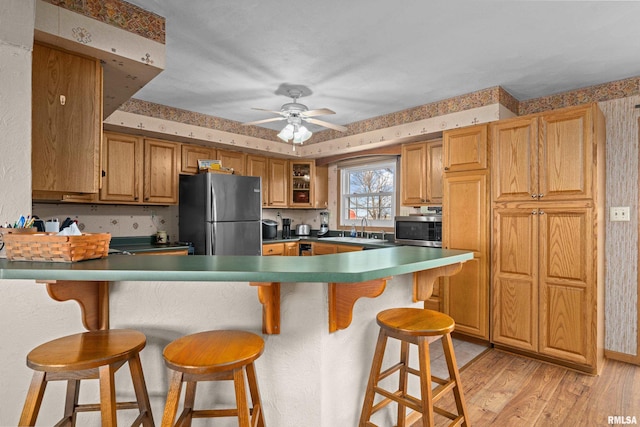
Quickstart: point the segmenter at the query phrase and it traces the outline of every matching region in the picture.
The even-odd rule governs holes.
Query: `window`
[[[340,221],[340,226],[349,226],[353,225],[360,226],[362,218],[366,218],[366,222],[369,226],[388,227],[393,227],[396,201],[396,159],[387,159],[380,161],[370,161],[364,164],[342,167],[340,175],[341,180]]]

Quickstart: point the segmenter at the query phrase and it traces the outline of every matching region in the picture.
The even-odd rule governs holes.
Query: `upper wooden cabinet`
[[[267,157],[250,154],[246,156],[246,163],[245,174],[248,176],[261,177],[261,188],[262,206],[267,208],[269,197],[268,193],[269,185],[269,160]]]
[[[482,124],[445,131],[443,134],[443,164],[445,172],[451,172],[484,169],[487,169],[488,133],[488,125]]]
[[[102,163],[102,187],[100,191],[100,201],[107,201],[136,203],[140,201],[142,193],[141,188],[143,157],[143,148],[139,137],[123,134],[105,132],[103,136]]]
[[[41,192],[72,193],[95,193],[99,192],[101,121],[102,117],[102,69],[98,61],[35,43],[33,48],[32,79],[32,189],[34,193]]]
[[[144,182],[143,203],[174,204],[178,203],[178,170],[177,165],[179,145],[174,143],[163,141],[148,139],[144,139]]]
[[[436,141],[406,144],[402,146],[401,165],[401,192],[403,205],[414,206],[433,204],[441,204],[443,192],[442,141]]]
[[[594,180],[594,158],[596,135],[595,121],[601,114],[595,105],[568,108],[538,115],[501,121],[491,125],[493,166],[493,202],[541,200],[580,200],[591,199],[596,184]]]
[[[178,170],[177,166],[179,145],[174,143],[109,132],[105,132],[103,146],[103,184],[100,193],[100,201],[142,204],[158,204],[169,205],[178,203]]]
[[[224,150],[219,148],[217,151],[217,159],[222,161],[222,167],[232,168],[235,174],[240,175],[245,175],[246,159],[246,154],[242,152]]]
[[[302,161],[292,160],[289,162],[290,166],[290,179],[289,183],[290,191],[289,206],[294,207],[314,207],[314,193],[315,171],[315,161]]]
[[[268,207],[288,207],[289,172],[289,161],[284,159],[269,158],[268,162],[269,166],[268,185]]]
[[[197,174],[199,171],[198,164],[198,160],[216,159],[216,149],[197,145],[187,144],[181,144],[181,161],[180,172],[183,174]]]

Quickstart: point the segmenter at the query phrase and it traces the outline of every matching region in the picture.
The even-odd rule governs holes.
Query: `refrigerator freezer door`
[[[208,179],[209,183],[208,187],[210,192],[207,198],[208,203],[206,215],[209,221],[215,222],[236,221],[257,221],[261,220],[261,183],[260,178],[231,175],[213,174],[204,174]]]
[[[246,221],[244,222],[217,222],[207,224],[206,245],[207,250],[206,255],[261,255],[261,221]],[[198,253],[196,246],[196,255]]]

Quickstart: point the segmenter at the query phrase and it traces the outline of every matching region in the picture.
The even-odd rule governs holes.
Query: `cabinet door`
[[[177,166],[178,150],[178,144],[150,139],[144,139],[144,203],[151,203],[174,204],[178,203],[178,170]]]
[[[484,169],[487,168],[487,129],[488,125],[478,125],[445,131],[443,135],[443,163],[445,172],[451,172]]]
[[[102,164],[103,175],[100,196],[100,201],[139,202],[141,195],[143,151],[140,139],[134,136],[105,132],[103,137]]]
[[[312,249],[313,255],[320,255],[333,254],[337,253],[337,245],[335,244],[313,242],[312,245]]]
[[[269,159],[269,166],[268,207],[287,207],[288,199],[288,190],[289,176],[288,161],[283,159]]]
[[[98,193],[99,187],[101,122],[102,118],[102,71],[98,61],[34,43],[32,65],[32,190],[73,193]]]
[[[401,192],[403,205],[414,206],[422,205],[426,203],[428,198],[427,191],[427,144],[423,142],[412,144],[403,144],[401,150]]]
[[[263,156],[251,155],[247,155],[246,164],[246,175],[248,176],[261,177],[262,202],[262,206],[268,206],[268,197],[269,179],[268,168],[269,162],[267,158]]]
[[[473,251],[474,259],[465,263],[461,272],[445,279],[444,309],[456,322],[456,330],[485,339],[489,339],[489,247],[488,234],[489,230],[488,195],[488,171],[473,171],[469,172],[449,173],[444,178],[443,228],[443,247],[449,249],[459,249]]]
[[[494,213],[493,228],[494,232],[493,239],[492,291],[493,309],[492,341],[501,344],[534,352],[538,351],[538,217],[536,208],[521,209],[495,208]]]
[[[285,247],[284,243],[273,243],[269,244],[263,244],[262,251],[262,255],[265,256],[279,256],[283,255],[285,251]]]
[[[181,147],[181,164],[180,171],[184,174],[198,174],[198,160],[208,160],[216,158],[216,150],[213,148],[195,145],[183,144]]]
[[[579,200],[593,198],[593,175],[595,168],[594,158],[593,113],[593,106],[570,109],[542,115],[540,119],[540,139],[541,143],[539,158],[539,197],[543,200]]]
[[[594,317],[596,310],[595,282],[595,250],[594,246],[596,227],[593,221],[591,208],[540,208],[538,217],[540,224],[540,265],[539,269],[540,295],[540,353],[550,356],[582,364],[595,364],[595,347],[597,329]]]
[[[511,201],[527,201],[536,200],[538,196],[538,123],[537,118],[503,120],[491,125],[492,175],[493,202]]]
[[[362,246],[348,245],[336,245],[337,254],[338,253],[344,253],[349,252],[362,251],[363,247]]]
[[[328,208],[328,166],[324,165],[324,166],[315,166],[314,189],[313,193],[314,195],[314,208],[323,209]]]
[[[223,150],[219,149],[217,151],[217,159],[222,161],[222,166],[228,168],[232,168],[235,174],[241,175],[245,175],[245,170],[246,154],[241,152]]]
[[[313,200],[314,194],[313,189],[313,185],[315,173],[315,162],[311,161],[290,161],[290,179],[289,186],[290,192],[289,207],[313,207]]]
[[[441,141],[436,142],[431,142],[427,144],[427,202],[433,204],[441,204],[443,197],[443,164],[442,160],[443,152],[443,145]]]
[[[287,242],[289,243],[284,243],[284,255],[287,256],[298,256],[299,254],[299,246],[298,242]]]

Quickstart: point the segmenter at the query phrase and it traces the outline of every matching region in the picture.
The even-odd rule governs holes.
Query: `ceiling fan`
[[[294,144],[301,144],[310,138],[312,134],[302,123],[305,122],[344,132],[348,129],[343,126],[316,119],[313,117],[324,115],[335,114],[335,112],[326,108],[309,110],[307,106],[296,101],[304,94],[301,90],[291,88],[287,90],[287,94],[294,101],[283,105],[279,111],[259,108],[252,108],[256,110],[265,111],[280,115],[282,117],[277,117],[244,123],[242,125],[246,126],[286,120],[287,124],[277,136],[287,142],[292,139]]]

